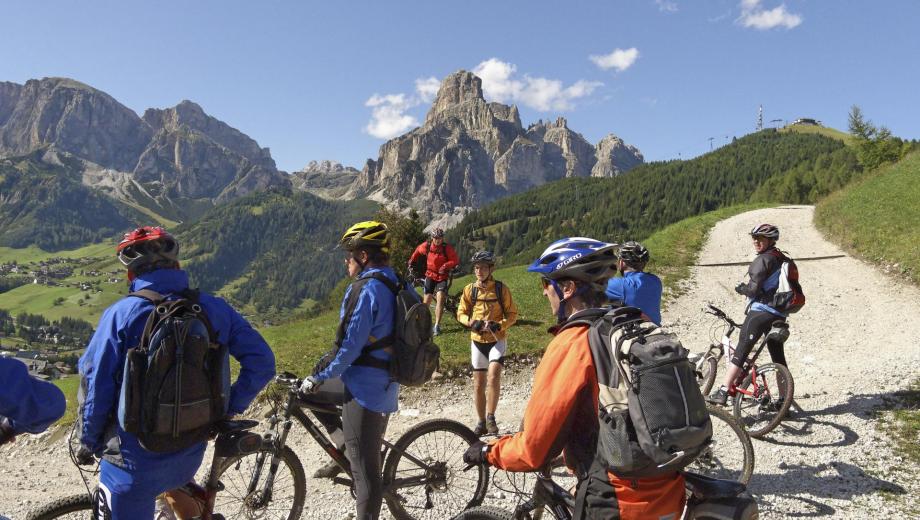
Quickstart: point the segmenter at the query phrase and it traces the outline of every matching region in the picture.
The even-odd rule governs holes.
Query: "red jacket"
[[[459,258],[454,248],[445,242],[438,246],[426,241],[418,246],[409,259],[409,266],[414,265],[419,256],[427,256],[427,261],[425,277],[438,282],[446,280],[450,271],[459,264]]]

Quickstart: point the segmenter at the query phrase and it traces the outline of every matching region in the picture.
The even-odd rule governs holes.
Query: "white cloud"
[[[782,27],[789,29],[795,28],[802,23],[803,19],[801,15],[789,12],[784,3],[772,9],[764,9],[761,5],[761,0],[741,0],[740,6],[741,12],[738,22],[745,27],[761,30],[767,30]]]
[[[597,87],[601,86],[602,82],[580,80],[566,87],[561,80],[525,75],[518,77],[516,65],[492,58],[480,63],[473,71],[481,80],[485,97],[492,101],[504,103],[514,102],[523,104],[531,108],[542,111],[559,110],[569,110],[574,108],[576,100],[590,95]]]
[[[588,57],[593,63],[603,70],[615,69],[619,72],[625,71],[635,63],[639,56],[639,51],[634,47],[627,49],[616,49],[609,54],[601,55],[592,55]]]
[[[419,78],[415,80],[416,91],[422,102],[429,103],[435,99],[440,87],[440,81],[434,76],[426,78]]]
[[[661,12],[673,13],[678,11],[678,6],[676,2],[668,0],[655,0],[655,2]]]
[[[371,119],[365,127],[365,131],[372,136],[383,139],[389,139],[403,133],[414,126],[418,126],[418,122],[413,116],[406,114],[407,110],[413,106],[414,100],[408,98],[403,94],[378,95],[374,94],[365,102],[365,106],[373,108]]]

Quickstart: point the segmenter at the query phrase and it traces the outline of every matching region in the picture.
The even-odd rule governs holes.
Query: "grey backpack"
[[[711,442],[712,427],[704,399],[696,382],[693,367],[688,360],[688,353],[674,334],[666,332],[654,324],[643,320],[639,308],[624,307],[613,309],[599,317],[590,317],[589,343],[597,374],[599,389],[599,427],[596,460],[619,477],[648,477],[676,471],[691,463]],[[567,323],[566,327],[574,325],[578,321]]]

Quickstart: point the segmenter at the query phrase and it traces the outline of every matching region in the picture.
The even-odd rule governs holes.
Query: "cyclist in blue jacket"
[[[156,495],[177,488],[192,480],[202,460],[206,446],[204,442],[176,452],[156,453],[143,449],[136,436],[122,430],[115,419],[127,349],[138,345],[148,316],[155,306],[145,298],[127,296],[106,309],[79,365],[82,378],[80,391],[81,403],[78,415],[81,446],[76,456],[81,464],[92,464],[95,456],[102,457],[100,485],[114,520],[152,518]],[[273,377],[275,369],[274,355],[260,334],[224,300],[202,293],[198,299],[217,335],[218,342],[228,347],[229,353],[240,362],[239,375],[231,387],[228,414],[233,415],[243,412],[258,393]],[[119,260],[127,267],[131,293],[147,288],[170,298],[189,288],[187,272],[179,269],[177,241],[160,227],[142,227],[126,235],[117,248]]]
[[[621,277],[610,278],[605,293],[609,300],[619,301],[625,305],[639,308],[653,322],[657,325],[661,325],[661,314],[660,307],[663,288],[661,280],[654,274],[644,272],[645,267],[650,259],[650,253],[640,242],[630,241],[621,245],[618,252],[618,270],[622,273]]]
[[[16,435],[22,433],[40,433],[64,415],[66,405],[65,396],[55,385],[29,376],[26,365],[16,359],[0,358],[0,411],[0,445],[11,442]]]
[[[381,447],[390,414],[397,410],[400,385],[391,379],[388,368],[392,348],[365,349],[376,340],[390,336],[394,328],[395,296],[383,281],[372,279],[361,286],[353,312],[347,317],[348,304],[352,297],[353,284],[345,293],[340,312],[340,328],[335,348],[317,368],[314,374],[305,378],[300,391],[304,394],[320,394],[308,397],[343,405],[341,417],[316,413],[317,417],[332,434],[334,441],[344,446],[353,476],[358,520],[378,519],[382,503]],[[340,240],[340,246],[347,251],[345,259],[348,275],[358,281],[378,272],[395,284],[399,279],[389,264],[390,239],[386,224],[374,221],[359,222],[349,228]],[[314,476],[333,477],[340,469],[333,464],[320,469]]]

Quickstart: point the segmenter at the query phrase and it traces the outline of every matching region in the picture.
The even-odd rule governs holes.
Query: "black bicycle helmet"
[[[756,226],[751,230],[750,235],[753,237],[757,237],[759,236],[771,239],[775,241],[779,240],[779,230],[776,226],[767,223],[763,223]]]
[[[495,265],[495,257],[493,253],[485,250],[481,250],[472,255],[470,262],[473,264],[480,263],[486,263],[490,265]]]
[[[620,246],[619,251],[619,256],[625,263],[631,267],[642,266],[646,264],[650,259],[650,252],[641,243],[634,241],[628,241]]]

